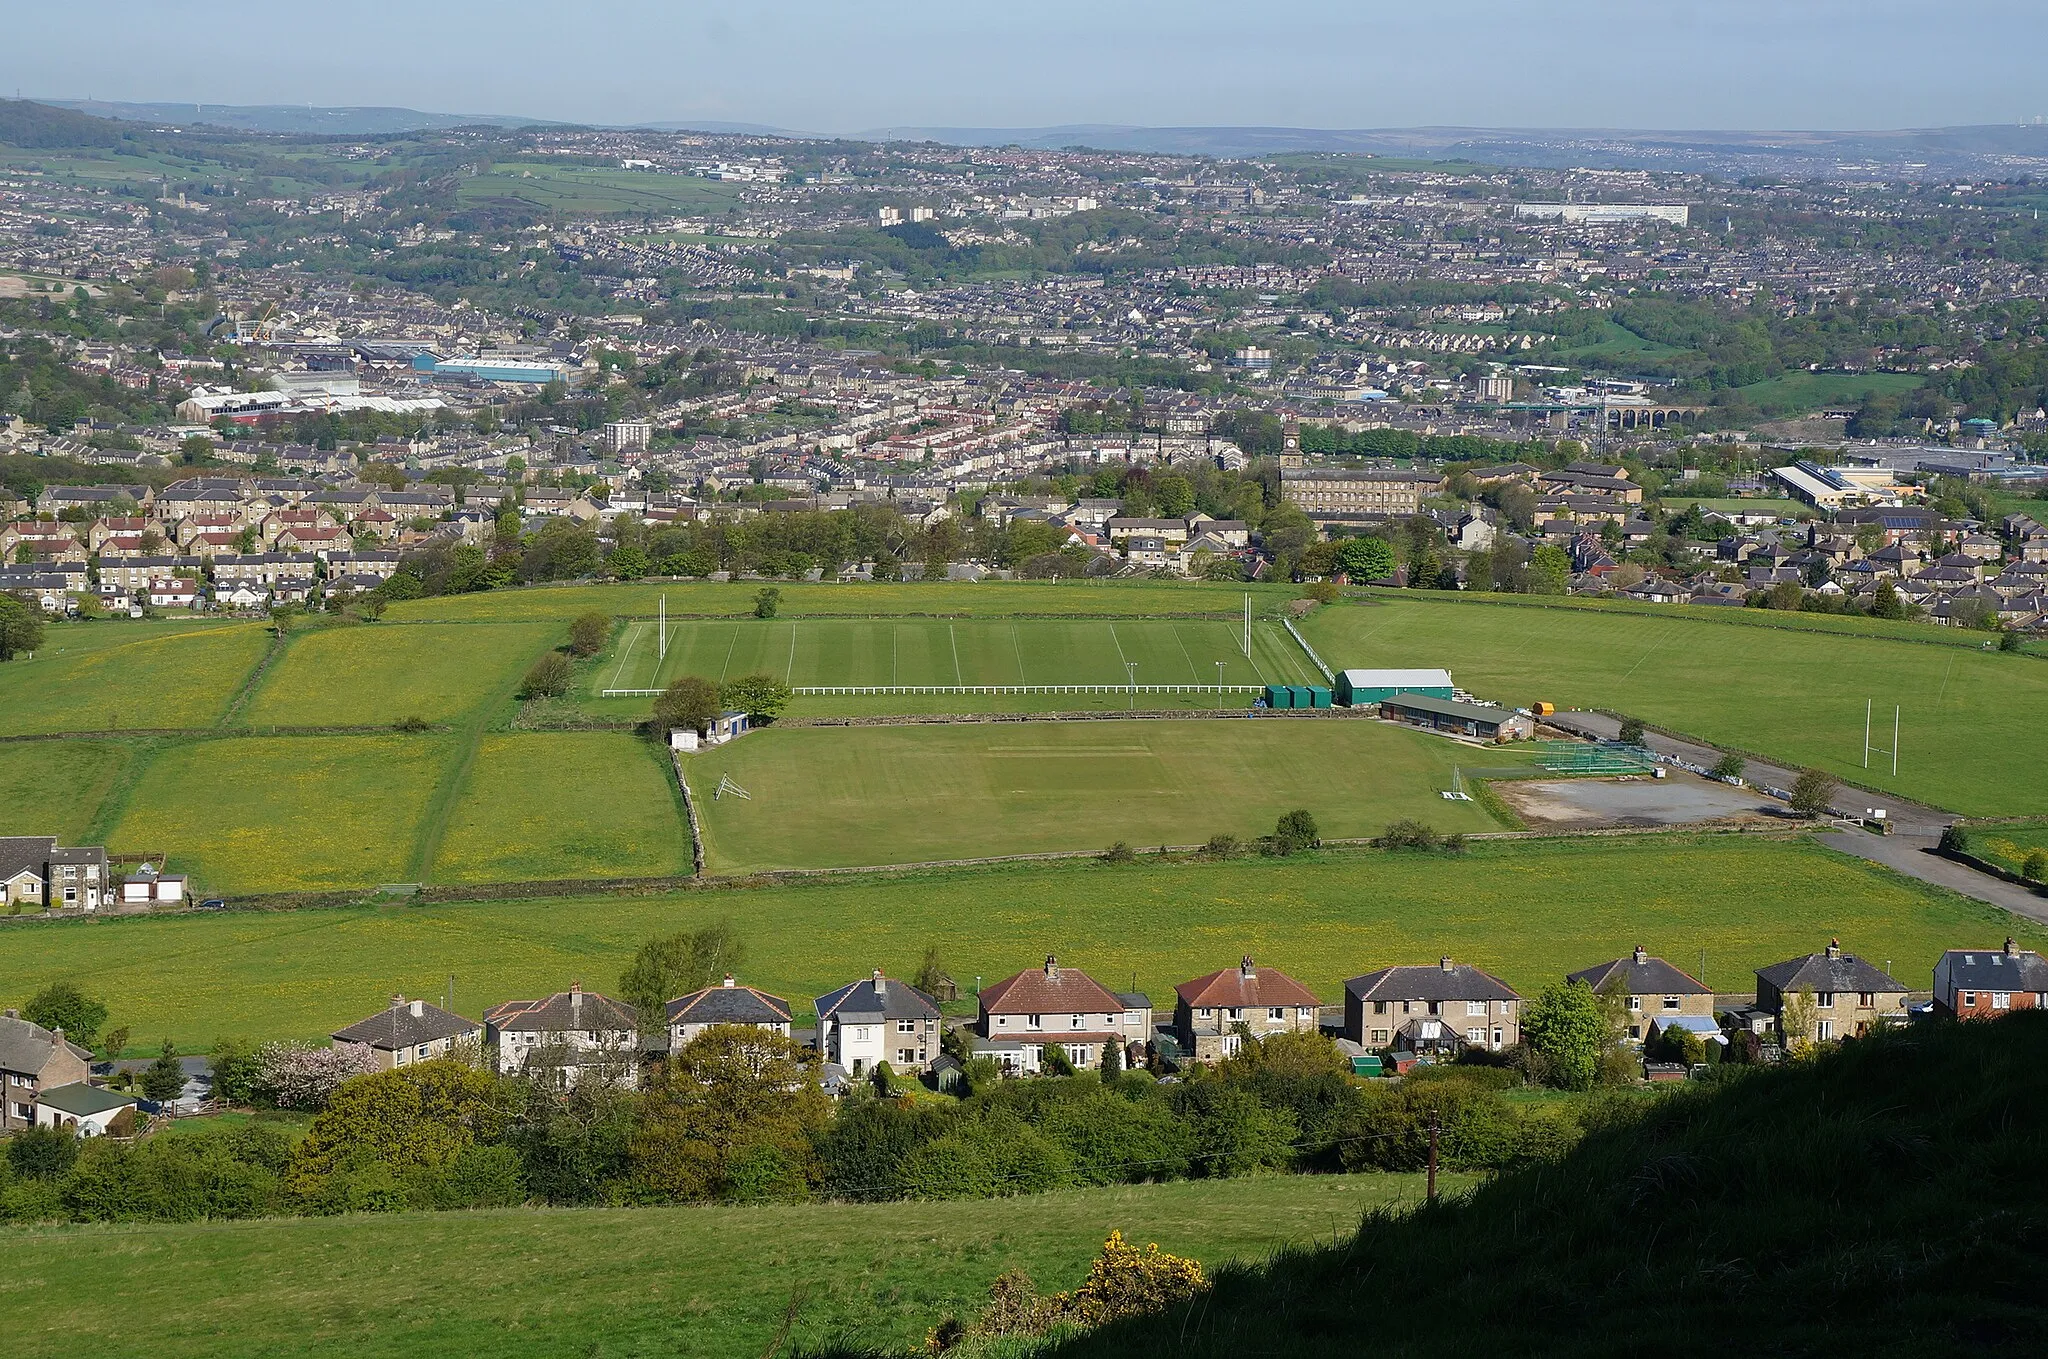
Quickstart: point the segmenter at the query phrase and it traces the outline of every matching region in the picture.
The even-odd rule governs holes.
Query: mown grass
[[[66,844],[77,843],[90,827],[102,803],[122,777],[136,751],[126,742],[77,740],[64,742],[44,741],[0,743],[0,835],[54,835]]]
[[[721,211],[738,200],[739,194],[716,181],[695,177],[540,162],[499,162],[484,173],[461,178],[456,192],[459,202],[521,203],[540,210],[599,215]]]
[[[379,736],[238,737],[177,743],[161,749],[141,776],[108,842],[115,852],[168,852],[172,869],[188,872],[199,891],[225,893],[309,890],[397,881],[419,832],[422,809],[452,746],[445,736]]]
[[[1198,844],[1221,832],[1247,841],[1271,831],[1279,815],[1299,807],[1312,810],[1325,837],[1364,837],[1405,816],[1425,820],[1447,832],[1501,829],[1477,804],[1444,801],[1455,765],[1509,765],[1527,757],[1511,750],[1479,750],[1375,721],[1275,718],[1266,719],[771,729],[685,759],[713,872],[909,863],[997,854],[1098,849],[1120,839],[1137,846]],[[727,773],[751,795],[747,798],[711,796]]]
[[[1799,615],[1773,615],[1752,623],[1693,617],[1680,610],[1561,609],[1465,600],[1413,600],[1382,595],[1373,606],[1347,605],[1316,611],[1302,630],[1332,667],[1444,666],[1460,686],[1495,701],[1521,706],[1543,698],[1564,707],[1609,708],[1713,742],[1800,765],[1817,765],[1862,784],[1972,815],[2024,815],[2048,806],[2048,760],[2043,760],[2037,715],[2048,702],[2048,666],[2032,657],[1986,652],[1949,629],[1866,620],[1861,628],[1799,632],[1764,625]],[[1898,778],[1882,756],[1862,767],[1866,699],[1873,703],[1888,746],[1892,706],[1903,709]],[[1909,627],[1932,646],[1891,640]]]
[[[1766,414],[1804,413],[1831,406],[1860,404],[1868,396],[1899,395],[1919,388],[1925,379],[1917,375],[1888,373],[1816,373],[1797,371],[1736,389],[1738,393]]]
[[[770,585],[781,592],[778,618],[828,615],[880,617],[925,614],[971,617],[1058,615],[1138,617],[1202,614],[1241,615],[1245,594],[1252,594],[1255,613],[1269,613],[1299,592],[1295,586],[1146,581],[1047,581],[813,584],[778,582],[643,581],[630,583],[546,586],[439,597],[395,604],[386,616],[396,620],[546,620],[562,625],[586,609],[654,617],[664,595],[669,613],[752,618],[757,592]]]
[[[1110,1231],[1216,1266],[1347,1235],[1367,1209],[1411,1206],[1422,1198],[1421,1178],[1413,1175],[1274,1176],[1075,1191],[983,1203],[484,1211],[206,1224],[18,1229],[0,1232],[14,1264],[0,1280],[0,1306],[20,1347],[84,1346],[105,1357],[329,1355],[354,1359],[584,1355],[735,1356],[766,1352],[794,1293],[803,1299],[792,1339],[804,1349],[839,1342],[910,1351],[945,1314],[977,1312],[998,1274],[1021,1267],[1046,1291],[1076,1287]],[[48,1309],[48,1297],[118,1295],[120,1307]]]
[[[260,624],[134,621],[122,619],[49,625],[43,646],[32,658],[20,657],[0,666],[0,735],[147,728],[193,728],[214,725],[268,645],[268,633]]]
[[[438,995],[452,975],[461,1012],[560,989],[573,980],[608,988],[647,937],[729,919],[751,953],[740,978],[790,998],[802,1013],[812,998],[877,966],[907,976],[933,944],[964,990],[1040,963],[1049,952],[1119,988],[1134,983],[1166,1007],[1173,985],[1251,954],[1337,1002],[1343,979],[1386,964],[1453,956],[1490,969],[1530,995],[1568,971],[1619,956],[1638,943],[1693,970],[1718,989],[1748,989],[1753,968],[1819,948],[1832,936],[1919,987],[1944,948],[2017,937],[2026,948],[2048,945],[2048,933],[1983,903],[1940,891],[1805,842],[1725,835],[1486,843],[1459,857],[1354,851],[1305,860],[1106,864],[1072,860],[872,875],[659,895],[134,918],[0,928],[0,1001],[18,1004],[46,982],[67,976],[109,1002],[116,1022],[190,1046],[228,1037],[319,1036],[375,1010],[395,991]]]
[[[635,736],[602,732],[485,735],[431,869],[435,882],[529,881],[568,877],[659,876],[690,873],[693,864],[688,832],[659,747]]]
[[[557,626],[537,621],[526,626],[395,626],[383,624],[317,629],[293,638],[283,656],[269,669],[241,717],[248,725],[385,725],[410,716],[441,722],[467,714],[506,687],[557,637]]]

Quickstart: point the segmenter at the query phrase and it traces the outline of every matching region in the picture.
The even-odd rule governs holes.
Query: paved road
[[[1958,819],[1954,814],[1889,795],[1846,788],[1836,800],[1837,808],[1860,816],[1865,807],[1882,806],[1899,834],[1937,836],[1941,829]],[[1597,712],[1572,711],[1559,713],[1543,721],[1562,730],[1606,740],[1618,739],[1620,721]],[[1657,753],[1673,756],[1709,768],[1725,753],[1706,744],[1653,732],[1646,735],[1646,744]],[[1749,782],[1789,789],[1798,777],[1798,769],[1750,759],[1743,775]]]
[[[2031,920],[2048,925],[2048,898],[1929,852],[1938,840],[1935,836],[1894,833],[1883,837],[1858,830],[1839,830],[1818,836],[1819,843],[1836,850],[1886,865],[1909,876],[1990,903]]]

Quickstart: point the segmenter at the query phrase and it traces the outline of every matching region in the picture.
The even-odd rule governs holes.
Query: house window
[[[1032,1014],[1027,1017],[1027,1026],[1034,1029],[1042,1027],[1043,1016],[1038,1014]]]
[[[1198,1011],[1198,1017],[1206,1019],[1213,1017],[1213,1007],[1201,1007]]]
[[[2011,1004],[2011,997],[2009,992],[1993,992],[1992,997],[1992,1009],[1997,1010],[2009,1009]]]
[[[907,1065],[914,1063],[914,1049],[906,1048],[900,1048],[895,1051],[899,1063]]]
[[[1830,1009],[1834,1007],[1835,999],[1834,993],[1823,992],[1816,995],[1816,1003],[1818,1008]]]
[[[430,1055],[430,1046],[424,1044],[417,1046],[415,1056],[419,1059],[427,1059]]]
[[[1008,1016],[998,1016],[996,1021],[999,1027],[1006,1027],[1008,1022]]]
[[[1077,1013],[1070,1016],[1070,1028],[1075,1029],[1080,1029],[1084,1027],[1086,1016]]]
[[[1268,1016],[1270,1020],[1277,1021],[1282,1021],[1286,1018],[1284,1008],[1280,1007],[1273,1007],[1269,1009]]]
[[[917,1028],[917,1021],[908,1019],[898,1019],[897,1024],[897,1033],[915,1033]]]
[[[1641,1002],[1640,997],[1631,995],[1626,998],[1626,1008],[1632,1012],[1640,1011],[1641,1007]]]
[[[1961,993],[1960,1000],[1960,1008],[1973,1008],[1976,1004],[1976,992],[1965,991]]]
[[[1390,1031],[1386,1029],[1376,1029],[1372,1031],[1371,1040],[1375,1046],[1384,1046],[1390,1041]]]
[[[1242,1009],[1238,1007],[1229,1008],[1227,1016],[1229,1020],[1236,1021],[1242,1019]]]
[[[1477,1001],[1467,1001],[1466,1006],[1466,1012],[1468,1016],[1485,1016],[1487,1009],[1487,1003],[1482,1000]]]
[[[1834,1024],[1832,1020],[1819,1020],[1816,1027],[1817,1031],[1816,1036],[1819,1041],[1830,1041],[1834,1036]]]
[[[1484,1044],[1484,1030],[1480,1028],[1469,1028],[1466,1034],[1467,1041],[1470,1045],[1477,1046]]]
[[[1441,1012],[1441,1003],[1437,1001],[1428,1002],[1427,1012],[1432,1015],[1439,1015]]]
[[[1859,993],[1858,998],[1858,1006],[1864,1008],[1873,1008],[1875,999],[1874,993]]]
[[[1373,1004],[1373,1013],[1383,1015],[1388,1012],[1388,1003],[1385,1001],[1375,1001]]]
[[[1491,1046],[1496,1049],[1502,1047],[1503,1035],[1503,1031],[1497,1028],[1492,1031],[1492,1037]]]
[[[1662,1004],[1665,1011],[1678,1011],[1681,1007],[1681,997],[1673,995],[1668,995],[1663,998]]]

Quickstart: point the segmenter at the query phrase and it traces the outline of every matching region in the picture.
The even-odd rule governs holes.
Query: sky
[[[411,0],[322,5],[256,0],[15,0],[0,48],[0,93],[37,97],[233,104],[381,105],[595,123],[720,120],[819,132],[855,132],[886,127],[1032,127],[1085,124],[1379,128],[1426,126],[1675,129],[1880,129],[2011,122],[2048,113],[2041,54],[2048,41],[2048,4],[2040,0],[1276,0],[772,0],[712,5],[695,0]]]

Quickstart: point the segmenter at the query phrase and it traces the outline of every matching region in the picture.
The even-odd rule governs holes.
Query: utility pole
[[[1137,663],[1127,661],[1125,664],[1129,679],[1130,701],[1130,710],[1135,712],[1135,699],[1136,693],[1135,674],[1137,667]]]
[[[1218,672],[1217,689],[1217,708],[1219,712],[1222,708],[1223,674],[1225,662],[1219,660],[1214,663]]]
[[[1437,1188],[1438,1142],[1440,1127],[1437,1113],[1433,1109],[1429,1131],[1429,1142],[1427,1168],[1427,1201],[1432,1206],[1437,1203]]]

